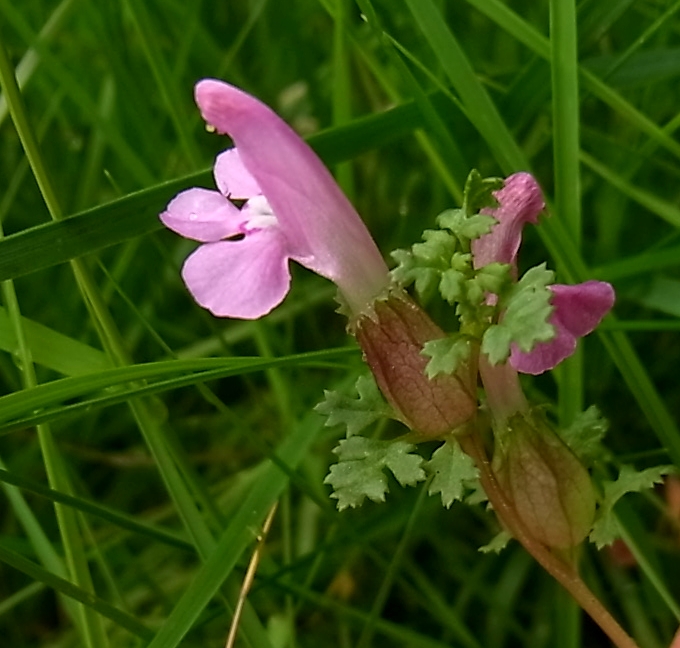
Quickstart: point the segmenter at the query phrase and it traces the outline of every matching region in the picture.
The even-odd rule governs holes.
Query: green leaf
[[[458,245],[457,239],[451,233],[440,230],[426,230],[423,234],[423,242],[414,244],[410,251],[404,250],[396,250],[392,252],[392,257],[397,261],[398,266],[392,270],[392,276],[400,285],[407,286],[413,283],[418,294],[424,301],[428,301],[436,292],[440,284],[442,274],[449,270]]]
[[[314,407],[315,411],[327,417],[325,425],[329,427],[337,425],[345,425],[347,432],[347,437],[353,436],[378,419],[385,417],[393,417],[393,412],[389,405],[385,403],[375,381],[371,375],[362,375],[356,380],[355,388],[358,394],[358,398],[353,398],[336,391],[324,391],[325,400]]]
[[[469,216],[461,209],[452,209],[442,212],[437,218],[437,224],[441,227],[449,230],[458,237],[470,240],[478,238],[490,232],[492,228],[498,221],[491,215],[476,214]]]
[[[450,304],[454,304],[462,298],[465,293],[465,283],[467,279],[463,273],[454,269],[447,269],[441,276],[439,284],[439,291],[443,299]]]
[[[413,254],[423,265],[427,265],[443,269],[449,267],[451,258],[457,249],[458,243],[456,239],[451,233],[441,230],[425,230],[423,233],[423,242],[414,244],[412,247]]]
[[[390,441],[374,440],[358,436],[340,441],[334,452],[338,455],[339,463],[332,465],[324,482],[332,485],[334,493],[330,496],[338,500],[338,509],[343,510],[349,506],[354,507],[360,506],[366,497],[379,503],[385,500],[385,495],[388,491],[388,481],[384,469],[388,468],[402,486],[411,486],[425,479],[426,475],[422,468],[423,458],[416,454],[411,454],[415,446],[402,440]]]
[[[480,553],[494,553],[498,554],[501,550],[505,548],[512,537],[509,532],[504,530],[499,533],[487,544],[479,548]]]
[[[606,545],[610,544],[621,535],[618,521],[613,509],[618,500],[627,493],[640,491],[650,488],[663,481],[662,476],[675,470],[673,466],[658,466],[639,471],[628,465],[624,465],[621,469],[617,480],[605,482],[604,487],[604,497],[598,512],[598,517],[589,538],[599,549]]]
[[[471,344],[469,338],[462,335],[455,334],[441,339],[429,341],[424,344],[422,355],[426,356],[430,358],[425,370],[427,377],[431,379],[440,374],[454,374],[462,363],[470,358],[471,350]]]
[[[546,287],[554,281],[554,273],[546,269],[544,263],[527,271],[523,277],[512,288],[509,295],[503,302],[505,309],[502,321],[489,327],[483,336],[482,351],[488,355],[491,363],[495,365],[506,360],[510,353],[510,346],[514,341],[522,352],[530,352],[536,343],[550,341],[555,335],[554,327],[547,321],[553,309],[550,301],[553,293]]]
[[[472,459],[463,451],[455,438],[451,437],[434,452],[431,459],[425,465],[425,469],[433,478],[428,491],[430,495],[439,493],[444,507],[449,508],[454,501],[461,500],[465,492],[478,477],[478,471]]]
[[[469,174],[465,184],[464,195],[464,213],[470,216],[477,213],[483,208],[496,206],[497,202],[492,193],[499,190],[504,186],[504,179],[500,178],[483,178],[477,170],[473,169]]]
[[[423,301],[428,302],[437,291],[440,280],[441,270],[430,267],[422,267],[411,251],[403,250],[394,250],[390,253],[398,264],[391,272],[394,281],[398,284],[404,287],[414,284],[417,293]]]
[[[569,427],[559,431],[559,435],[574,453],[585,463],[601,457],[607,453],[601,442],[609,427],[609,423],[596,406],[591,406],[579,415]]]
[[[487,293],[501,294],[512,282],[511,266],[508,264],[494,262],[483,267],[476,271],[474,281],[482,292]]]
[[[70,376],[82,375],[99,371],[110,368],[110,364],[105,353],[73,338],[64,335],[39,323],[27,318],[21,318],[21,324],[35,362],[65,375]],[[17,352],[18,344],[14,327],[6,309],[0,306],[0,349],[13,353]]]

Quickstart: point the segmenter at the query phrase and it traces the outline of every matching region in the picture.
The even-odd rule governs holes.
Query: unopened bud
[[[362,315],[353,324],[353,331],[382,393],[395,410],[400,414],[404,423],[425,438],[433,439],[449,433],[473,417],[477,409],[476,388],[476,367],[473,359],[464,362],[454,375],[441,374],[431,379],[426,376],[425,371],[428,359],[421,354],[426,342],[443,338],[445,334],[430,318],[427,314],[404,293],[390,293],[386,298],[377,300],[369,313]]]
[[[494,470],[501,486],[514,505],[518,515],[534,538],[551,548],[566,549],[580,543],[590,532],[594,519],[596,503],[595,492],[588,472],[579,460],[550,427],[540,415],[526,411],[514,414],[506,420],[507,428],[503,431],[496,430],[496,448],[493,461]]]

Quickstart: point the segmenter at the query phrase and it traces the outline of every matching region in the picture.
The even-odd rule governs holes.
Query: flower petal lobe
[[[191,294],[198,303],[212,312],[215,316],[245,319],[256,319],[265,315],[282,302],[289,289],[291,279],[284,247],[285,241],[277,228],[266,228],[252,233],[238,241],[224,241],[202,245],[186,260],[182,272],[182,276]]]
[[[166,227],[187,238],[203,242],[215,242],[227,237],[235,235],[241,232],[241,227],[245,219],[237,208],[218,192],[201,188],[192,188],[177,195],[168,205],[167,210],[159,216]]]

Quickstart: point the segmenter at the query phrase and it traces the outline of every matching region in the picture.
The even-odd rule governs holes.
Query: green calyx
[[[528,531],[535,539],[549,547],[557,549],[568,549],[577,545],[590,533],[595,518],[596,504],[596,493],[587,469],[538,412],[531,410],[517,413],[507,419],[502,430],[495,429],[495,450],[493,460],[493,468],[499,482]]]

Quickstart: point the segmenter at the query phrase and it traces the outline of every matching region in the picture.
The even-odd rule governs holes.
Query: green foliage
[[[592,406],[577,416],[570,426],[560,431],[560,436],[575,454],[586,463],[602,458],[608,454],[601,442],[609,427],[609,423],[596,406]]]
[[[403,286],[414,284],[416,291],[424,303],[428,303],[437,293],[450,305],[457,305],[456,312],[464,326],[485,321],[492,313],[492,308],[483,306],[488,293],[499,294],[511,284],[511,273],[508,264],[493,263],[476,271],[473,267],[473,259],[470,251],[471,241],[490,232],[496,221],[494,217],[474,211],[496,204],[491,192],[501,187],[503,181],[498,179],[484,179],[474,170],[468,177],[463,198],[463,208],[446,210],[437,217],[438,230],[424,230],[423,242],[414,244],[410,250],[397,250],[391,253],[398,265],[392,270],[392,276],[397,283]]]
[[[488,355],[492,364],[503,362],[509,357],[512,343],[516,344],[524,352],[530,351],[537,342],[549,341],[555,334],[554,328],[548,321],[552,308],[550,301],[552,294],[547,286],[553,282],[554,273],[546,269],[545,263],[527,271],[518,282],[511,287],[507,296],[503,296],[502,304],[505,308],[502,321],[489,327],[482,338],[482,352]]]
[[[394,416],[391,408],[384,400],[372,376],[367,374],[359,377],[356,382],[355,388],[359,398],[351,398],[337,391],[324,391],[324,401],[314,407],[315,411],[327,417],[325,425],[330,427],[338,425],[345,425],[347,437],[355,435],[380,418]]]
[[[659,466],[639,471],[628,465],[622,466],[617,479],[613,481],[608,481],[603,484],[604,495],[598,511],[598,515],[589,539],[600,549],[604,546],[610,544],[620,536],[619,524],[614,511],[615,504],[627,493],[638,492],[651,488],[656,484],[661,483],[664,475],[674,471],[672,466]]]
[[[470,214],[463,209],[452,209],[442,212],[437,218],[437,223],[440,228],[449,230],[461,239],[473,240],[489,233],[497,221],[494,217],[487,215],[476,213]]]
[[[677,71],[676,2],[582,2],[571,27],[578,35],[578,60],[558,45],[565,26],[552,20],[550,2],[479,0],[467,3],[407,2],[269,2],[151,0],[121,3],[32,0],[0,0],[0,41],[16,73],[24,99],[18,104],[3,86],[0,104],[0,220],[7,235],[0,240],[0,281],[15,280],[16,310],[4,290],[0,315],[3,526],[0,631],[8,647],[49,643],[61,648],[222,646],[234,614],[221,592],[237,591],[271,505],[281,499],[258,571],[257,592],[247,598],[239,629],[244,645],[267,648],[284,643],[274,630],[284,618],[290,645],[315,646],[358,636],[357,644],[432,648],[595,644],[602,641],[535,571],[516,542],[503,557],[474,555],[481,522],[467,508],[413,507],[410,490],[392,506],[336,516],[320,514],[330,449],[319,416],[309,413],[324,389],[341,391],[356,365],[327,283],[292,264],[294,280],[286,302],[260,323],[213,319],[189,298],[178,271],[195,245],[163,230],[157,216],[174,194],[193,185],[213,188],[212,162],[230,141],[207,132],[192,99],[193,83],[204,75],[225,78],[266,101],[304,135],[336,174],[383,251],[410,246],[440,213],[450,250],[412,271],[418,293],[442,296],[466,317],[493,316],[479,296],[507,289],[507,266],[495,277],[489,266],[472,274],[464,242],[487,225],[474,214],[488,201],[462,189],[471,166],[496,176],[531,168],[546,192],[551,214],[523,241],[522,260],[546,259],[567,283],[596,277],[616,283],[619,316],[584,344],[583,363],[560,372],[554,393],[560,415],[571,421],[583,401],[597,401],[611,420],[610,455],[623,463],[638,453],[680,466],[677,390],[676,302],[679,146],[672,129],[680,94]],[[644,645],[668,646],[678,621],[677,546],[661,536],[647,500],[639,502],[646,524],[634,520],[624,531],[640,550],[638,574],[618,572],[614,588],[606,569],[590,568],[588,578]],[[576,454],[599,462],[596,416],[565,437]],[[355,430],[377,413],[338,402],[342,426]],[[38,143],[25,150],[7,105]],[[378,596],[345,596],[342,583],[357,590],[375,582]],[[45,474],[68,478],[73,490],[52,487]],[[444,211],[462,204],[467,221]],[[76,275],[70,261],[80,259],[87,272]],[[417,542],[404,530],[413,514]],[[70,566],[64,554],[83,557]]]
[[[452,437],[446,440],[433,454],[430,460],[424,464],[425,471],[433,477],[428,489],[429,495],[440,494],[443,507],[448,509],[454,501],[461,500],[467,490],[471,488],[478,479],[478,471],[470,457],[464,453],[456,439]]]
[[[415,285],[416,291],[423,301],[429,301],[438,291],[444,275],[450,271],[453,258],[460,253],[456,252],[458,244],[457,239],[449,233],[439,230],[426,230],[423,234],[424,243],[413,244],[411,251],[399,250],[392,251],[392,256],[398,264],[392,271],[392,276],[397,283],[404,286]]]
[[[505,548],[512,537],[507,531],[501,531],[488,543],[478,549],[482,553],[500,553]]]
[[[469,174],[466,181],[464,194],[462,211],[469,216],[473,216],[483,208],[496,206],[497,202],[492,193],[502,188],[504,181],[502,178],[485,178],[474,168]],[[481,217],[481,222],[489,223],[488,217]],[[470,237],[475,238],[486,231]]]
[[[375,440],[357,436],[342,440],[334,451],[338,458],[338,463],[331,466],[330,472],[324,481],[333,487],[332,497],[338,500],[338,510],[360,506],[366,497],[377,502],[383,502],[388,489],[388,480],[384,469],[388,469],[402,486],[412,486],[426,478],[423,468],[423,460],[421,456],[413,453],[415,445],[401,440],[389,441]]]
[[[472,343],[468,337],[460,334],[454,334],[445,338],[430,341],[425,343],[422,354],[431,358],[426,367],[426,373],[429,378],[433,378],[440,374],[454,374],[462,363],[470,359],[472,348]]]

